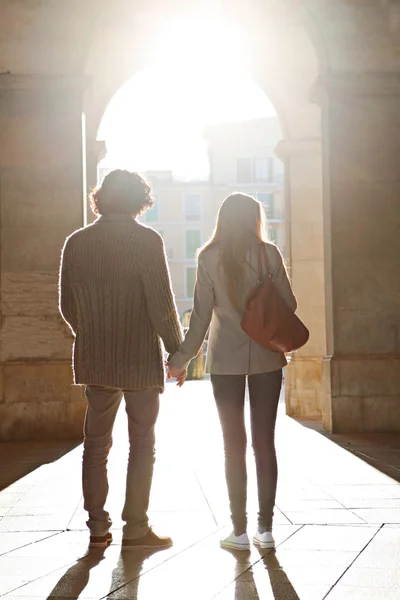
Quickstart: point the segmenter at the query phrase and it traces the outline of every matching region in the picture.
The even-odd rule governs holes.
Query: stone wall
[[[61,249],[67,235],[82,224],[83,204],[81,110],[82,91],[79,79],[43,77],[0,75],[0,193],[1,215],[1,357],[0,440],[51,437],[68,437],[81,435],[84,404],[81,389],[72,387],[71,353],[72,337],[58,313],[58,273]]]
[[[300,138],[281,142],[277,149],[278,155],[285,161],[287,172],[288,202],[290,213],[290,220],[287,234],[290,240],[291,256],[290,275],[298,303],[298,314],[310,330],[310,339],[305,346],[292,354],[286,372],[286,400],[287,414],[294,417],[312,419],[320,419],[322,415],[322,359],[326,352],[326,340],[325,321],[326,315],[325,292],[323,224],[322,169],[321,142],[318,138]]]
[[[325,217],[324,222],[328,284],[327,294],[330,298],[330,314],[328,322],[328,355],[324,362],[323,410],[325,427],[333,431],[400,431],[400,208],[400,76],[387,73],[351,77],[346,74],[321,80],[321,102],[324,116],[325,204]]]

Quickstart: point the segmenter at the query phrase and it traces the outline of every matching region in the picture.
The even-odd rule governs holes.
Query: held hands
[[[175,378],[177,381],[177,385],[178,387],[182,387],[187,377],[187,369],[180,369],[173,366],[168,363],[167,362],[168,370],[168,378]]]

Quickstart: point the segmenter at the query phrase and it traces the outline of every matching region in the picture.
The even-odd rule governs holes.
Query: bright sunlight
[[[98,138],[106,141],[107,155],[103,162],[104,166],[113,167],[117,166],[140,171],[165,169],[172,170],[174,177],[181,180],[207,179],[209,170],[206,145],[202,137],[204,127],[222,122],[242,121],[276,115],[275,110],[264,93],[251,78],[251,58],[248,44],[239,30],[223,23],[200,17],[193,16],[178,19],[157,35],[149,67],[134,76],[123,85],[108,105],[101,124]]]

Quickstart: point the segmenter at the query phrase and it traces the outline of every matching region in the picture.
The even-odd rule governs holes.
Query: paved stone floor
[[[114,520],[114,543],[105,551],[88,551],[80,484],[81,446],[74,447],[65,443],[0,444],[0,596],[12,600],[66,599],[155,600],[299,600],[400,600],[400,483],[362,459],[373,443],[361,438],[352,441],[341,436],[334,440],[320,434],[317,427],[305,426],[286,417],[283,404],[278,423],[277,443],[280,472],[275,524],[276,552],[261,554],[254,548],[248,553],[227,552],[219,548],[218,541],[229,522],[219,426],[208,382],[189,382],[180,390],[170,383],[163,398],[157,433],[157,459],[151,502],[151,522],[157,532],[172,534],[175,543],[172,549],[150,555],[146,552],[120,553],[121,523],[119,516],[122,507],[127,453],[126,417],[122,409],[118,415],[109,466],[111,488],[108,505]],[[250,478],[249,533],[254,529],[257,508],[252,457],[249,451]]]

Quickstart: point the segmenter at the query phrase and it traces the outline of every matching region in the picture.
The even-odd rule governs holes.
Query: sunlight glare
[[[160,33],[159,40],[154,55],[154,63],[165,66],[169,69],[176,69],[180,72],[190,76],[194,74],[196,78],[203,77],[209,79],[249,73],[251,66],[250,50],[243,33],[238,28],[207,16],[192,15],[182,17],[171,22]]]
[[[97,138],[107,141],[107,163],[140,170],[171,169],[177,179],[207,179],[209,170],[206,144],[202,136],[204,127],[218,123],[247,120],[275,115],[275,111],[265,94],[251,78],[251,63],[249,47],[240,30],[220,22],[192,16],[173,21],[159,33],[150,65],[125,83],[115,95],[106,109]]]

